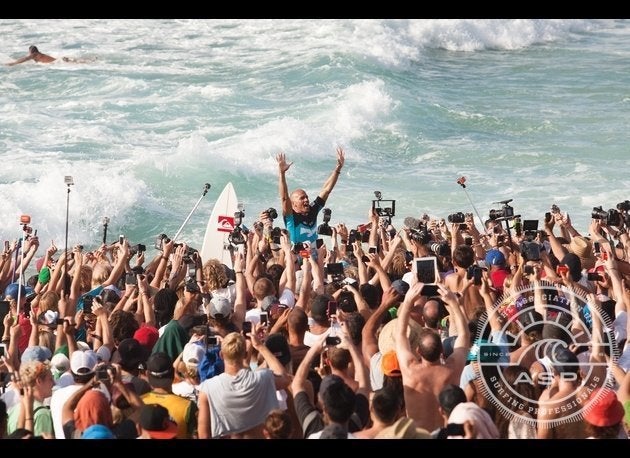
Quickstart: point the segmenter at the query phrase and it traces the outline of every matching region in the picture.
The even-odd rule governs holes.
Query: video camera
[[[395,214],[395,200],[383,200],[381,191],[373,191],[376,199],[372,201],[372,208],[380,218],[383,218],[387,220],[388,224],[391,224],[391,219]]]
[[[591,215],[593,219],[603,220],[606,226],[620,226],[622,222],[622,215],[618,210],[614,209],[609,209],[608,211],[604,211],[601,206],[597,207],[593,207]],[[621,203],[620,205],[625,203]]]
[[[489,218],[492,220],[506,220],[510,219],[514,217],[514,208],[508,204],[514,199],[507,199],[507,200],[495,202],[498,203],[503,204],[502,208],[498,209],[491,209],[489,212]]]
[[[317,230],[317,234],[320,235],[332,236],[332,229],[329,225],[331,218],[331,208],[323,208],[323,223],[318,226]]]

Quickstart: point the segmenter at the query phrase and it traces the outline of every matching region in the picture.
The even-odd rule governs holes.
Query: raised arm
[[[279,193],[282,205],[282,209],[283,215],[288,215],[292,213],[292,207],[289,195],[285,176],[286,172],[291,166],[293,162],[288,163],[286,160],[286,157],[284,153],[280,153],[275,157],[278,163],[279,169]]]
[[[337,163],[335,168],[324,184],[323,188],[320,192],[319,197],[325,202],[336,183],[340,173],[345,161],[345,155],[343,150],[340,146],[337,149]]]
[[[12,66],[26,62],[33,59],[33,56],[29,54],[30,55],[25,56],[10,63],[5,64],[8,66]]]

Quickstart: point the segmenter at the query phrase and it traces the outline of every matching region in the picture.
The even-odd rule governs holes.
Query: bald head
[[[291,193],[290,198],[293,212],[298,213],[302,213],[304,214],[309,212],[310,208],[309,203],[310,205],[308,194],[302,189],[296,189]]]
[[[434,329],[438,329],[439,317],[439,304],[436,300],[430,299],[425,304],[422,310],[422,314],[424,321],[426,327]]]

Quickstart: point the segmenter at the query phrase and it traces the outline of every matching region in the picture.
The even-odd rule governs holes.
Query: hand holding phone
[[[242,333],[247,339],[251,338],[246,334],[248,334],[252,332],[252,322],[248,321],[244,321],[242,324]]]
[[[328,301],[328,305],[327,312],[328,318],[330,318],[337,315],[338,302],[336,301]]]

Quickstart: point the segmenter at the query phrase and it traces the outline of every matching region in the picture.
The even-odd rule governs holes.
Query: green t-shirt
[[[33,413],[34,411],[33,419],[34,435],[37,436],[44,434],[54,437],[54,433],[52,417],[50,409],[35,399],[33,405]],[[7,430],[7,434],[10,434],[17,429],[17,423],[21,407],[21,402],[11,408],[8,413]]]

